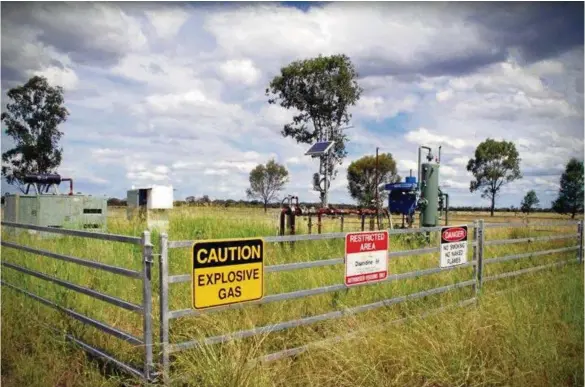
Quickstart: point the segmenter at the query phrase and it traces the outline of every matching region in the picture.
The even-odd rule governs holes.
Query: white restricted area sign
[[[345,285],[350,286],[370,282],[374,282],[386,279],[388,275],[388,257],[389,239],[387,231],[375,231],[373,232],[365,232],[347,233],[345,243]]]
[[[468,231],[467,226],[450,226],[448,227],[443,227],[441,231],[441,244],[440,249],[441,253],[440,262],[440,267],[442,268],[454,266],[466,263],[467,261],[467,246],[468,244],[467,239]]]

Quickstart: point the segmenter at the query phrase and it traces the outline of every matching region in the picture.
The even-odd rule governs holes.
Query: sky
[[[6,91],[35,75],[45,75],[51,84],[63,86],[70,117],[62,126],[63,161],[58,173],[74,179],[76,192],[122,198],[133,185],[173,184],[176,199],[206,195],[213,199],[244,199],[250,169],[273,158],[287,167],[291,176],[283,194],[298,194],[301,201],[318,201],[318,193],[312,190],[312,174],[318,170],[318,160],[303,155],[309,147],[279,133],[294,113],[267,103],[265,88],[282,67],[295,60],[341,53],[349,55],[357,70],[363,95],[351,110],[353,127],[348,130],[348,154],[331,186],[330,203],[352,203],[347,190],[346,170],[351,161],[375,153],[376,146],[395,157],[401,177],[416,169],[418,146],[442,147],[440,185],[449,195],[452,206],[489,205],[488,200],[468,191],[472,177],[465,168],[477,145],[487,137],[514,142],[520,154],[523,178],[504,186],[495,206],[518,206],[527,191],[534,188],[544,208],[557,196],[560,176],[570,157],[584,158],[584,46],[583,3],[417,3],[301,3],[184,3],[94,2],[58,3],[2,2],[1,7],[1,58],[2,110],[7,102]],[[13,145],[2,130],[2,152]],[[13,189],[2,182],[2,192]]]

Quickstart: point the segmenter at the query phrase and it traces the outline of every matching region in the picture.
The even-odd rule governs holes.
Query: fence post
[[[169,270],[168,263],[168,235],[164,233],[160,235],[159,277],[160,291],[159,297],[160,309],[160,343],[162,351],[162,373],[164,386],[169,384],[170,361],[168,349],[169,341],[169,325],[168,312],[169,308],[168,297],[168,274]]]
[[[483,270],[484,266],[483,262],[484,248],[484,220],[480,219],[478,223],[478,264],[477,262],[478,271],[477,276],[478,280],[478,284],[479,290],[481,290],[483,277]]]
[[[153,247],[150,237],[150,232],[145,230],[142,234],[141,246],[142,244],[142,269],[143,291],[143,299],[142,303],[143,309],[143,329],[145,349],[144,376],[147,381],[151,381],[153,365],[152,310],[152,287],[151,280],[153,257],[152,251]]]
[[[478,227],[478,221],[474,219],[473,224],[473,237],[472,258],[475,262],[473,269],[473,276],[475,283],[473,286],[475,297],[477,298],[479,290],[479,276],[478,278],[479,270],[479,262],[478,253],[479,249],[478,234],[479,234]]]
[[[583,227],[584,221],[582,220],[578,222],[579,243],[579,252],[578,259],[580,264],[584,263],[583,262],[584,254],[584,232]]]

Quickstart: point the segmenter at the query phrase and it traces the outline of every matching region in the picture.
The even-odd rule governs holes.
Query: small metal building
[[[146,221],[148,229],[156,228],[162,231],[168,227],[169,219],[169,210],[173,208],[174,203],[173,186],[153,185],[139,188],[134,187],[127,191],[127,216],[128,220],[138,219]]]

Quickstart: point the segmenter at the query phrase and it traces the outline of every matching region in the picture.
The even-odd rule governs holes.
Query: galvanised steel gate
[[[139,366],[128,364],[111,354],[69,333],[64,334],[68,340],[80,346],[86,351],[115,365],[130,374],[149,381],[154,379],[152,312],[152,291],[151,276],[153,257],[149,231],[142,232],[142,237],[135,237],[77,230],[72,230],[14,223],[2,221],[2,227],[30,230],[44,233],[65,235],[141,246],[142,271],[138,271],[63,254],[59,254],[49,251],[2,240],[1,245],[5,247],[85,267],[115,274],[120,277],[135,279],[142,281],[142,304],[138,305],[119,298],[42,273],[3,259],[1,265],[5,268],[55,284],[78,293],[86,295],[140,315],[143,322],[142,337],[137,337],[129,333],[92,318],[33,293],[13,283],[6,282],[3,275],[1,282],[2,286],[31,298],[46,306],[53,308],[67,316],[135,346],[143,348],[143,364]],[[59,329],[49,326],[54,332],[59,333]]]
[[[68,333],[64,336],[85,350],[112,363],[129,373],[148,381],[153,381],[162,373],[164,382],[168,382],[170,377],[171,355],[205,345],[213,345],[263,334],[272,333],[365,312],[433,295],[446,294],[456,289],[471,288],[470,297],[452,305],[442,306],[424,313],[428,315],[440,312],[451,306],[461,306],[474,304],[483,283],[559,266],[574,262],[583,263],[583,221],[533,223],[530,227],[577,227],[577,232],[563,234],[510,239],[486,239],[486,230],[501,228],[523,228],[525,224],[484,224],[482,219],[467,226],[473,231],[469,241],[470,249],[467,263],[449,268],[434,267],[389,275],[385,281],[354,286],[360,288],[424,277],[439,273],[464,271],[467,267],[471,269],[469,277],[461,277],[449,284],[333,311],[209,337],[181,342],[171,342],[169,335],[169,323],[174,319],[196,317],[223,311],[345,291],[353,291],[342,284],[336,284],[267,295],[261,300],[203,310],[188,309],[170,310],[169,301],[171,288],[174,284],[191,283],[191,274],[169,275],[169,249],[183,249],[192,247],[194,241],[169,241],[166,234],[160,235],[159,273],[160,363],[158,367],[153,358],[153,323],[152,290],[153,248],[148,231],[143,232],[141,237],[136,237],[72,230],[59,229],[3,222],[2,226],[22,229],[123,243],[141,246],[141,271],[132,270],[82,258],[57,253],[2,240],[1,246],[115,274],[121,277],[136,279],[142,281],[142,303],[138,305],[25,267],[12,262],[2,261],[3,267],[56,284],[63,287],[139,314],[143,322],[142,337],[138,337],[67,308],[2,279],[2,285],[55,309],[70,317],[143,349],[143,363],[140,367],[123,362],[114,354],[110,354]],[[558,240],[577,239],[580,244],[561,248],[496,257],[485,257],[486,251],[495,246]],[[504,262],[524,262],[535,257],[566,253],[577,250],[577,257],[536,266],[489,275],[485,275],[485,270]],[[312,261],[294,262],[265,266],[265,273],[295,272],[299,270],[331,266],[343,270],[344,257],[337,257]],[[338,336],[267,354],[256,360],[269,361],[299,354],[312,347],[354,337],[363,332],[355,331],[346,335]],[[343,239],[347,232],[315,235],[272,236],[263,238],[268,243]],[[420,255],[439,252],[439,246],[388,252],[389,259]],[[388,230],[390,236],[438,232],[441,227],[418,229],[396,229]],[[385,328],[386,323],[367,330]],[[407,320],[403,318],[389,322],[390,324]],[[159,366],[162,372],[156,372]]]
[[[226,342],[313,324],[321,321],[340,318],[408,301],[467,287],[472,288],[472,296],[451,306],[461,306],[473,304],[484,282],[521,275],[527,273],[564,265],[568,263],[583,261],[583,221],[549,222],[531,224],[530,226],[577,227],[577,232],[569,234],[502,240],[485,240],[485,229],[508,227],[525,227],[525,224],[485,224],[482,219],[466,226],[474,232],[468,243],[471,247],[467,263],[457,266],[443,268],[437,267],[390,275],[384,282],[368,283],[356,286],[372,286],[409,279],[419,278],[438,273],[459,271],[469,267],[473,268],[471,276],[447,285],[375,302],[302,318],[252,328],[204,338],[175,343],[170,341],[169,332],[169,322],[180,318],[195,317],[227,310],[238,309],[253,305],[263,305],[276,302],[347,290],[352,291],[343,284],[339,284],[267,295],[261,300],[244,303],[216,307],[208,310],[185,309],[171,310],[169,306],[170,287],[176,284],[191,282],[191,274],[169,275],[169,249],[180,249],[191,248],[195,241],[169,241],[166,234],[160,235],[160,268],[159,272],[160,292],[160,340],[162,371],[165,383],[169,381],[171,361],[171,355],[186,350],[203,346],[220,344]],[[578,239],[580,245],[487,259],[483,258],[486,247],[509,244],[559,240]],[[568,252],[577,251],[577,258],[489,276],[483,276],[485,266],[497,263]],[[264,268],[265,273],[274,273],[328,266],[339,266],[343,271],[344,257],[312,261],[270,265]],[[354,337],[361,332],[353,332],[342,337],[336,337],[265,355],[256,360],[269,361],[299,354],[314,346]],[[266,243],[273,243],[336,239],[345,238],[346,232],[311,235],[272,236],[263,238]],[[439,246],[409,250],[388,252],[389,259],[440,252]],[[430,227],[418,229],[394,229],[388,230],[390,236],[396,235],[439,232],[443,227]],[[429,315],[445,310],[448,306],[434,309],[423,315]],[[383,328],[385,324],[367,330]],[[406,319],[400,319],[392,322],[400,322]]]

